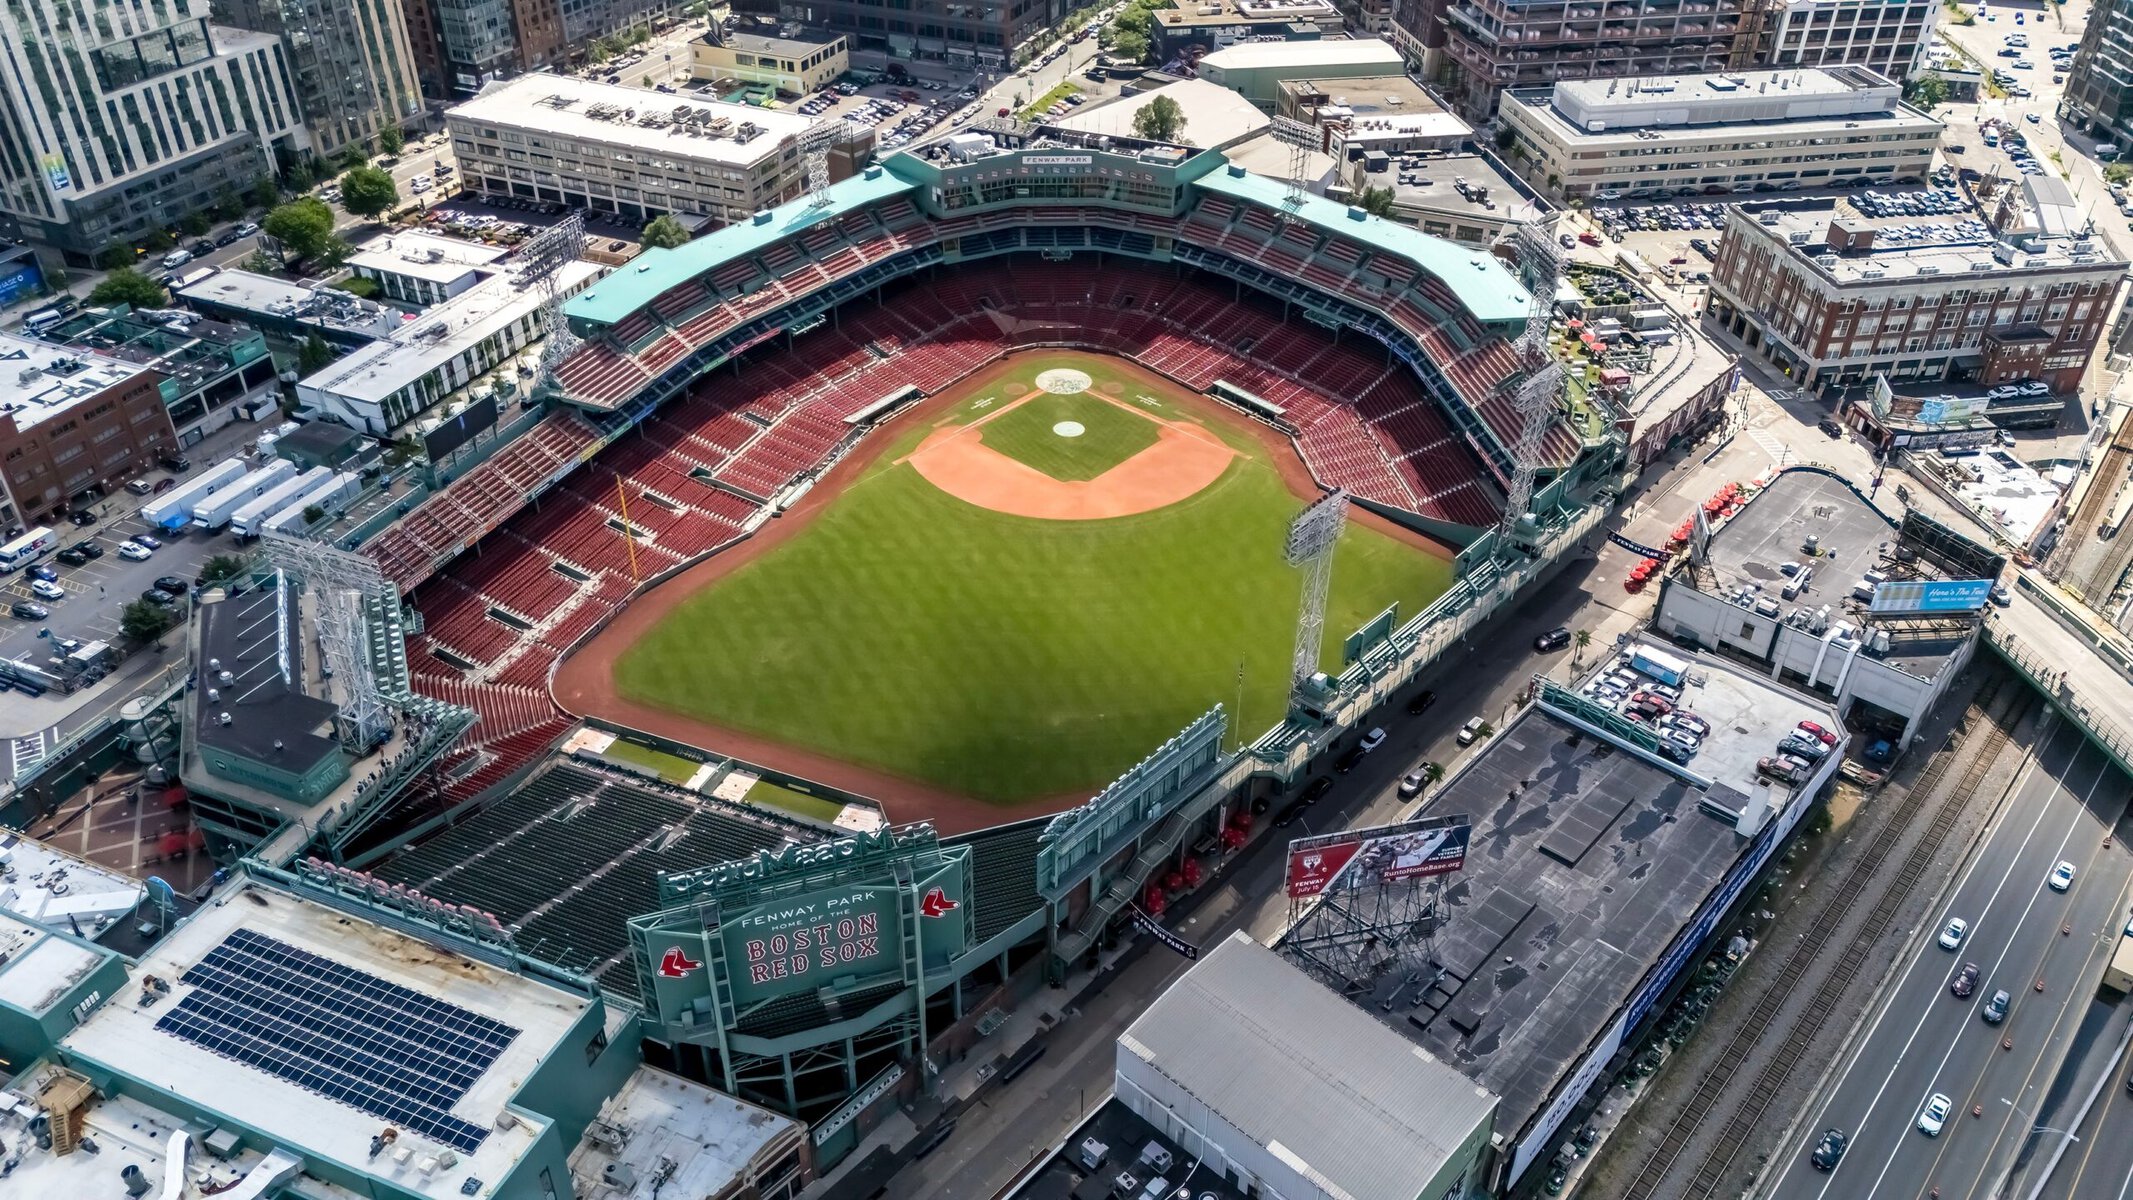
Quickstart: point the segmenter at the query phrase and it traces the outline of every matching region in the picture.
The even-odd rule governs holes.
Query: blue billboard
[[[1869,610],[1874,614],[1915,612],[1925,613],[1972,612],[1986,605],[1995,581],[1990,579],[1959,579],[1923,581],[1886,581],[1876,587]]]
[[[0,306],[10,305],[29,298],[41,288],[43,281],[37,260],[33,255],[13,262],[0,262]]]

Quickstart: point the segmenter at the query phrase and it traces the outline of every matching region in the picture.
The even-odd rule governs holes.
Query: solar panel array
[[[180,978],[194,989],[157,1022],[155,1028],[466,1153],[475,1152],[489,1131],[448,1111],[520,1032],[513,1027],[247,929],[237,929]]]

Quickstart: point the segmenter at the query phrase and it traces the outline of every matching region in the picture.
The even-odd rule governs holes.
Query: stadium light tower
[[[1290,148],[1288,176],[1286,180],[1288,189],[1283,206],[1291,216],[1299,212],[1309,188],[1310,156],[1318,148],[1319,132],[1316,126],[1292,118],[1277,117],[1272,120],[1270,133]]]
[[[582,256],[586,239],[583,213],[574,211],[562,221],[528,243],[518,257],[518,277],[522,287],[538,286],[543,289],[544,299],[539,311],[541,326],[546,330],[534,387],[543,386],[551,380],[554,369],[579,341],[569,332],[561,311],[559,276],[564,266]]]
[[[1292,661],[1291,692],[1295,695],[1315,673],[1323,636],[1325,609],[1329,593],[1335,546],[1344,526],[1349,497],[1344,490],[1337,489],[1306,508],[1291,524],[1284,547],[1287,564],[1304,569],[1304,585]]]
[[[831,202],[827,161],[830,148],[845,137],[851,127],[842,117],[826,117],[819,120],[800,135],[799,144],[806,163],[805,187],[810,197],[808,206],[811,211],[828,207]]]
[[[1526,323],[1517,349],[1522,372],[1510,384],[1518,424],[1512,452],[1512,479],[1497,531],[1496,550],[1498,557],[1509,557],[1530,515],[1529,509],[1545,443],[1565,386],[1565,372],[1550,350],[1550,331],[1556,289],[1563,269],[1553,219],[1541,219],[1517,227],[1513,243],[1519,271],[1530,294]]]

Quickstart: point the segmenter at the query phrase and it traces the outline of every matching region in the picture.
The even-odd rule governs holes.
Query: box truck
[[[225,460],[194,479],[184,483],[141,508],[140,514],[145,521],[165,531],[174,531],[190,521],[193,507],[199,500],[247,474],[243,461],[233,458]]]
[[[238,508],[261,496],[297,473],[295,463],[278,459],[270,464],[250,472],[220,488],[195,504],[191,514],[193,526],[212,532],[222,528]]]

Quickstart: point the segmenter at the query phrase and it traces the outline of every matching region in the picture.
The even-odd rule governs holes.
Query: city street
[[[1774,1198],[1922,1198],[1936,1188],[1942,1200],[1984,1200],[2033,1136],[2054,1136],[2039,1119],[2061,1060],[2089,1016],[2102,963],[2122,923],[2133,859],[2120,836],[2107,848],[2104,837],[2125,814],[2128,781],[2076,727],[2062,723],[2044,738],[2014,785],[2014,794],[1960,872],[1942,913],[1919,929],[1906,963],[1795,1143],[1778,1160]],[[1845,1131],[1851,1145],[1833,1174],[1809,1169],[1807,1155],[1827,1127]],[[1940,1136],[1928,1136],[1916,1126],[1921,1108],[1934,1093],[1948,1096],[1953,1109]],[[2011,996],[2005,1022],[1995,1028],[1980,1017],[1981,1007],[2000,989]],[[1973,993],[1965,999],[1950,995],[1950,979],[1968,962],[1980,969]],[[1936,938],[1948,917],[1961,917],[1970,925],[1956,950],[1943,949]],[[2076,876],[2063,894],[2046,885],[2046,877],[2061,860],[2074,864]]]

